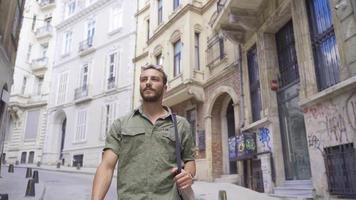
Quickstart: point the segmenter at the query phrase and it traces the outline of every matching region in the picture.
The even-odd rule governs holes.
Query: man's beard
[[[141,96],[143,100],[143,101],[148,102],[156,102],[160,100],[163,94],[163,89],[159,90],[155,90],[151,88],[144,88],[146,89],[141,89],[140,92]],[[154,92],[154,95],[150,96],[145,96],[144,93],[144,91],[148,90],[152,90],[150,91]]]

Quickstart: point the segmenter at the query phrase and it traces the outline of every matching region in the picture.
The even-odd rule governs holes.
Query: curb
[[[76,171],[56,169],[43,168],[35,166],[13,166],[16,168],[25,168],[29,167],[33,169],[36,169],[48,171],[53,171],[65,173],[85,174],[86,175],[95,175],[95,172],[87,172],[78,170]]]

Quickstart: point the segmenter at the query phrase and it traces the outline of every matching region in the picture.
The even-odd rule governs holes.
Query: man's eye
[[[154,81],[160,81],[160,78],[158,77],[152,77],[151,79]]]
[[[144,78],[140,78],[140,82],[148,81],[147,80],[147,78],[145,76]]]

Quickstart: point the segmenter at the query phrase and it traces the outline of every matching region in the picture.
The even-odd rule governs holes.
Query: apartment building
[[[329,199],[356,198],[356,184],[355,168],[356,164],[355,147],[355,131],[356,47],[356,2],[351,0],[334,1],[328,0],[309,0],[305,1],[281,0],[264,1],[260,0],[220,0],[217,5],[216,14],[212,21],[211,26],[214,30],[223,32],[232,41],[242,47],[242,73],[244,108],[244,125],[240,130],[256,134],[257,153],[251,158],[243,161],[243,179],[246,186],[280,196]]]
[[[139,82],[140,67],[146,63],[161,64],[168,75],[168,89],[162,104],[170,107],[176,113],[187,118],[192,127],[192,132],[196,145],[197,179],[202,180],[222,180],[236,183],[240,182],[237,158],[233,153],[229,153],[229,141],[237,135],[240,124],[240,90],[239,49],[232,44],[221,32],[211,30],[209,23],[216,9],[216,0],[204,0],[200,1],[184,0],[165,1],[161,0],[141,0],[138,5],[138,10],[136,14],[138,26],[137,31],[136,56],[134,60],[135,66],[135,84],[134,107],[140,106]]]
[[[22,16],[24,8],[25,1],[21,0],[17,1],[8,0],[0,1],[0,166],[6,159],[6,153],[3,153],[4,147],[4,142],[8,137],[8,133],[9,111],[8,113],[10,94],[10,90],[13,83],[13,75],[18,45],[19,39],[19,35],[21,27],[22,21]]]
[[[47,132],[44,144],[43,163],[50,164],[55,164],[59,162],[63,165],[70,166],[96,167],[100,162],[105,141],[106,133],[114,119],[128,113],[132,108],[133,68],[132,60],[134,56],[136,26],[134,14],[136,10],[136,1],[112,0],[67,0],[58,2],[59,21],[56,25],[57,34],[56,43],[56,51],[54,55],[54,65],[52,71],[50,93],[48,105]]]
[[[56,6],[56,2],[52,0],[42,0],[38,1],[32,0],[28,0],[25,4],[23,23],[20,34],[19,46],[17,54],[18,54],[16,61],[14,75],[14,81],[10,98],[10,109],[9,136],[5,142],[6,159],[10,163],[26,164],[25,163],[33,164],[41,161],[42,157],[43,143],[46,132],[47,104],[49,92],[50,76],[53,60],[55,33],[53,27],[55,17],[54,15]]]

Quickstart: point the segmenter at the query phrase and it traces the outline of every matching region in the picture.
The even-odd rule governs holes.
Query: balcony
[[[116,77],[111,77],[107,79],[108,83],[107,81],[107,89],[110,90],[111,90],[117,87],[116,82]]]
[[[94,50],[95,52],[95,48],[93,46],[93,38],[91,37],[79,43],[79,54],[80,56],[84,56],[89,54],[93,52]]]
[[[32,60],[31,65],[32,70],[34,74],[34,75],[39,76],[43,76],[46,71],[48,67],[48,59],[47,57],[43,57],[41,58],[40,58]]]
[[[215,67],[219,65],[224,59],[225,58],[224,41],[224,37],[220,36],[217,33],[210,38],[208,38],[208,43],[206,53],[206,59],[207,66],[210,70]]]
[[[258,15],[262,4],[268,0],[218,0],[216,10],[210,19],[209,24],[215,31],[221,30],[229,36],[233,40],[237,42],[243,43],[247,38],[252,33],[256,31],[259,24],[258,19]]]
[[[39,39],[50,38],[52,36],[53,28],[51,25],[47,25],[43,26],[39,28],[38,27],[35,33],[36,38],[39,40]]]
[[[55,7],[55,0],[40,0],[38,1],[39,7],[43,10],[44,10]]]
[[[76,104],[79,103],[80,103],[91,100],[92,98],[89,94],[89,85],[85,84],[87,85],[84,85],[80,87],[75,89],[74,100]]]

